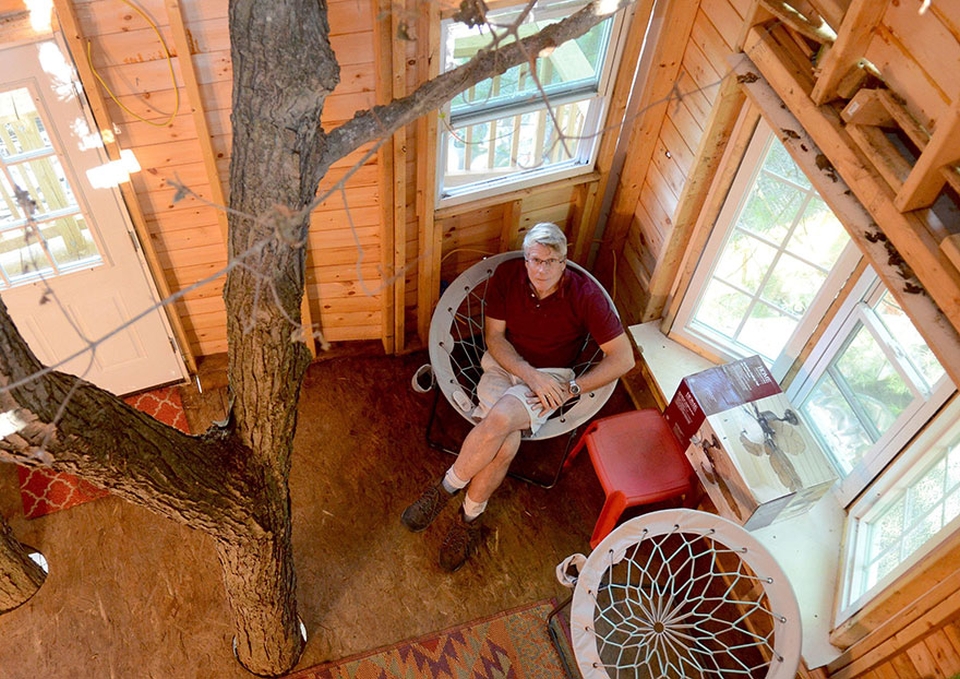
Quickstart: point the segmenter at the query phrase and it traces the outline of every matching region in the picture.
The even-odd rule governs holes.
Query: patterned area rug
[[[29,520],[106,496],[107,492],[69,474],[55,472],[42,468],[29,468],[18,466],[18,472],[24,516]],[[165,423],[176,427],[187,434],[189,430],[178,387],[166,387],[125,398],[127,403]]]
[[[547,618],[554,605],[554,601],[542,601],[411,641],[339,661],[324,664],[289,675],[287,679],[561,679],[569,676],[563,660],[547,631]]]

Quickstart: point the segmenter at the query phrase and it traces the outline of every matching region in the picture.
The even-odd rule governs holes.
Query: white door
[[[99,188],[108,164],[100,138],[78,95],[69,58],[54,40],[0,49],[0,295],[23,336],[44,364],[78,375],[118,395],[184,379],[187,373],[139,251],[128,215],[116,187]]]

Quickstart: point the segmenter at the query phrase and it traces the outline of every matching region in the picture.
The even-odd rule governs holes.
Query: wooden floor
[[[312,364],[302,394],[291,481],[300,612],[310,636],[299,669],[411,638],[527,603],[568,593],[554,578],[555,565],[573,552],[589,553],[588,540],[604,496],[584,454],[550,490],[509,478],[493,497],[486,515],[487,535],[480,553],[457,574],[443,573],[436,564],[440,540],[455,511],[453,505],[423,534],[411,534],[398,523],[402,508],[447,468],[454,458],[425,444],[425,428],[434,397],[414,392],[409,383],[416,368],[428,361],[425,352],[393,357],[353,349]],[[48,581],[28,603],[0,618],[0,676],[11,679],[46,677],[250,677],[234,661],[231,650],[232,629],[213,544],[209,537],[111,496],[33,521],[22,518],[14,466],[2,464],[0,468],[0,508],[20,540],[41,550],[51,563]],[[191,428],[197,432],[222,415],[222,390],[182,388]],[[619,386],[602,414],[655,404],[637,369],[625,381],[631,392]]]

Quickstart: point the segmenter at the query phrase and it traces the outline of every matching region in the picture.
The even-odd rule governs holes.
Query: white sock
[[[442,485],[445,491],[453,495],[457,491],[462,489],[468,485],[469,481],[461,479],[456,473],[453,466],[451,466],[446,473],[442,481]]]
[[[475,502],[470,499],[469,495],[465,495],[463,505],[464,516],[467,522],[474,520],[483,513],[487,505],[487,501],[481,502]]]

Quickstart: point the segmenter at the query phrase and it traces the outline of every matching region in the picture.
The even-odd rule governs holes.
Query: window
[[[862,276],[804,365],[802,376],[787,391],[842,477],[835,494],[841,505],[849,505],[841,593],[838,607],[841,619],[849,616],[955,529],[960,508],[960,400],[943,407],[956,389],[904,311],[870,268]]]
[[[33,281],[38,277],[55,275],[76,268],[101,263],[100,254],[83,216],[64,168],[51,141],[32,92],[26,86],[0,91],[0,289]]]
[[[480,83],[452,100],[441,114],[439,179],[438,196],[447,202],[466,195],[471,199],[516,187],[521,180],[524,186],[589,171],[593,166],[607,96],[622,28],[622,12],[616,13],[579,38],[560,45],[551,53],[535,60],[535,71],[526,63]],[[489,27],[470,27],[448,19],[441,24],[444,49],[443,71],[448,71],[470,60],[477,51],[492,44]],[[540,2],[527,14],[518,32],[521,38],[574,13],[587,3],[580,1],[564,0],[557,2]],[[526,4],[487,12],[488,22],[506,42],[513,39],[504,30],[519,18]]]
[[[842,549],[835,624],[855,615],[870,597],[896,597],[897,579],[928,557],[942,560],[940,546],[960,529],[960,397],[942,366],[893,295],[869,266],[855,279],[860,254],[843,227],[764,122],[760,122],[680,301],[671,333],[721,362],[759,353],[780,381],[806,350],[829,309],[831,319],[789,385],[787,395],[842,477],[822,505],[831,518],[846,512],[843,547],[825,537],[826,550]],[[878,607],[868,614],[878,618]]]
[[[858,254],[844,228],[766,124],[761,122],[746,154],[678,312],[676,326],[678,334],[708,349],[726,361],[757,354],[773,367],[800,335],[804,341],[851,271]],[[775,376],[782,377],[783,371],[774,369]]]
[[[787,394],[800,410],[841,476],[839,498],[845,505],[868,485],[942,405],[954,389],[944,370],[909,319],[871,269],[862,277],[804,366],[803,377],[790,386]]]
[[[859,608],[863,601],[912,567],[936,545],[960,527],[960,400],[954,399],[919,438],[850,511],[846,538],[851,547],[847,550],[841,602],[841,617],[847,617]]]

